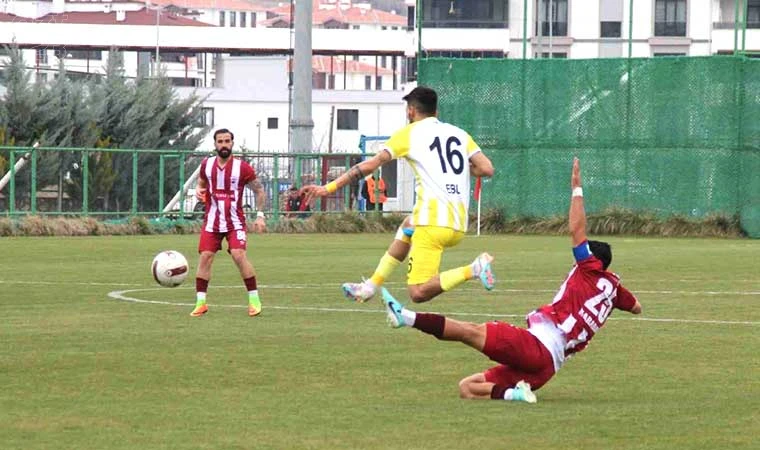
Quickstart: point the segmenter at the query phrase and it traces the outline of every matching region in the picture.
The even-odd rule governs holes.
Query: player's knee
[[[214,254],[210,252],[202,252],[200,256],[199,261],[199,265],[210,265],[212,262],[214,258]]]
[[[417,286],[409,286],[408,292],[411,300],[415,303],[420,303],[429,300],[429,296],[420,288]]]
[[[242,264],[246,259],[246,255],[244,251],[237,250],[233,250],[232,252],[231,250],[231,256],[232,258],[236,264]]]
[[[462,379],[459,383],[459,392],[460,398],[465,399],[471,399],[475,397],[471,389],[471,382],[469,377]]]

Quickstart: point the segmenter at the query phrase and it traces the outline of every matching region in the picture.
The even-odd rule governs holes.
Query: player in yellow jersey
[[[413,302],[424,302],[471,279],[479,278],[487,290],[493,289],[494,279],[490,264],[493,258],[484,252],[471,264],[439,273],[441,258],[444,248],[455,246],[461,241],[467,229],[471,176],[491,177],[494,172],[493,165],[466,131],[437,119],[437,93],[431,88],[419,86],[402,98],[407,102],[407,115],[410,123],[390,137],[378,154],[348,169],[346,173],[324,186],[308,186],[304,188],[309,197],[325,196],[364,177],[392,159],[405,158],[415,172],[416,186],[416,198],[413,213],[404,221],[388,251],[382,258],[373,278],[362,283],[348,283],[343,286],[346,295],[358,301],[365,301],[371,298],[393,269],[409,255],[408,292]]]

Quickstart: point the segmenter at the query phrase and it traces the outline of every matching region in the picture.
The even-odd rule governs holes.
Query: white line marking
[[[0,284],[9,284],[32,285],[65,285],[88,286],[143,286],[143,284],[127,283],[99,282],[81,282],[59,281],[34,281],[12,280],[0,280]]]
[[[637,321],[692,324],[746,325],[760,325],[760,322],[746,321],[732,321],[685,319],[657,318],[613,318],[608,320],[627,321]],[[157,291],[167,288],[146,288],[144,289],[133,289],[109,292],[108,297],[117,300],[136,303],[155,304],[174,306],[194,306],[195,303],[172,302],[168,301],[140,299],[126,295],[137,292]],[[383,310],[372,309],[340,308],[301,306],[284,306],[266,305],[266,309],[304,311],[335,312],[378,313],[384,313]],[[525,314],[481,313],[449,312],[429,311],[438,314],[456,316],[516,318],[524,318]],[[247,305],[218,305],[210,304],[214,307],[231,308],[245,308]],[[219,288],[240,288],[240,286],[215,286]],[[281,287],[286,289],[290,287]]]

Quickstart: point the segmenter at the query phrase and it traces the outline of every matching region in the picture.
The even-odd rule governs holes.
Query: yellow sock
[[[401,262],[386,252],[381,259],[373,275],[371,276],[370,280],[376,287],[380,287],[384,282]]]
[[[468,265],[445,271],[440,274],[440,283],[443,291],[448,291],[472,278],[472,267]]]

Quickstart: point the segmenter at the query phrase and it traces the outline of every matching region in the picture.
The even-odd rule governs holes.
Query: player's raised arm
[[[340,176],[336,179],[323,186],[312,185],[302,187],[308,202],[316,197],[322,197],[334,192],[349,184],[353,183],[361,179],[368,174],[372,173],[381,166],[392,159],[390,152],[386,150],[382,150],[375,156],[353,166],[345,173]]]
[[[583,199],[583,193],[581,179],[579,158],[575,157],[573,163],[571,181],[571,186],[572,192],[569,213],[569,230],[571,235],[573,248],[587,240],[586,231],[586,218]]]

